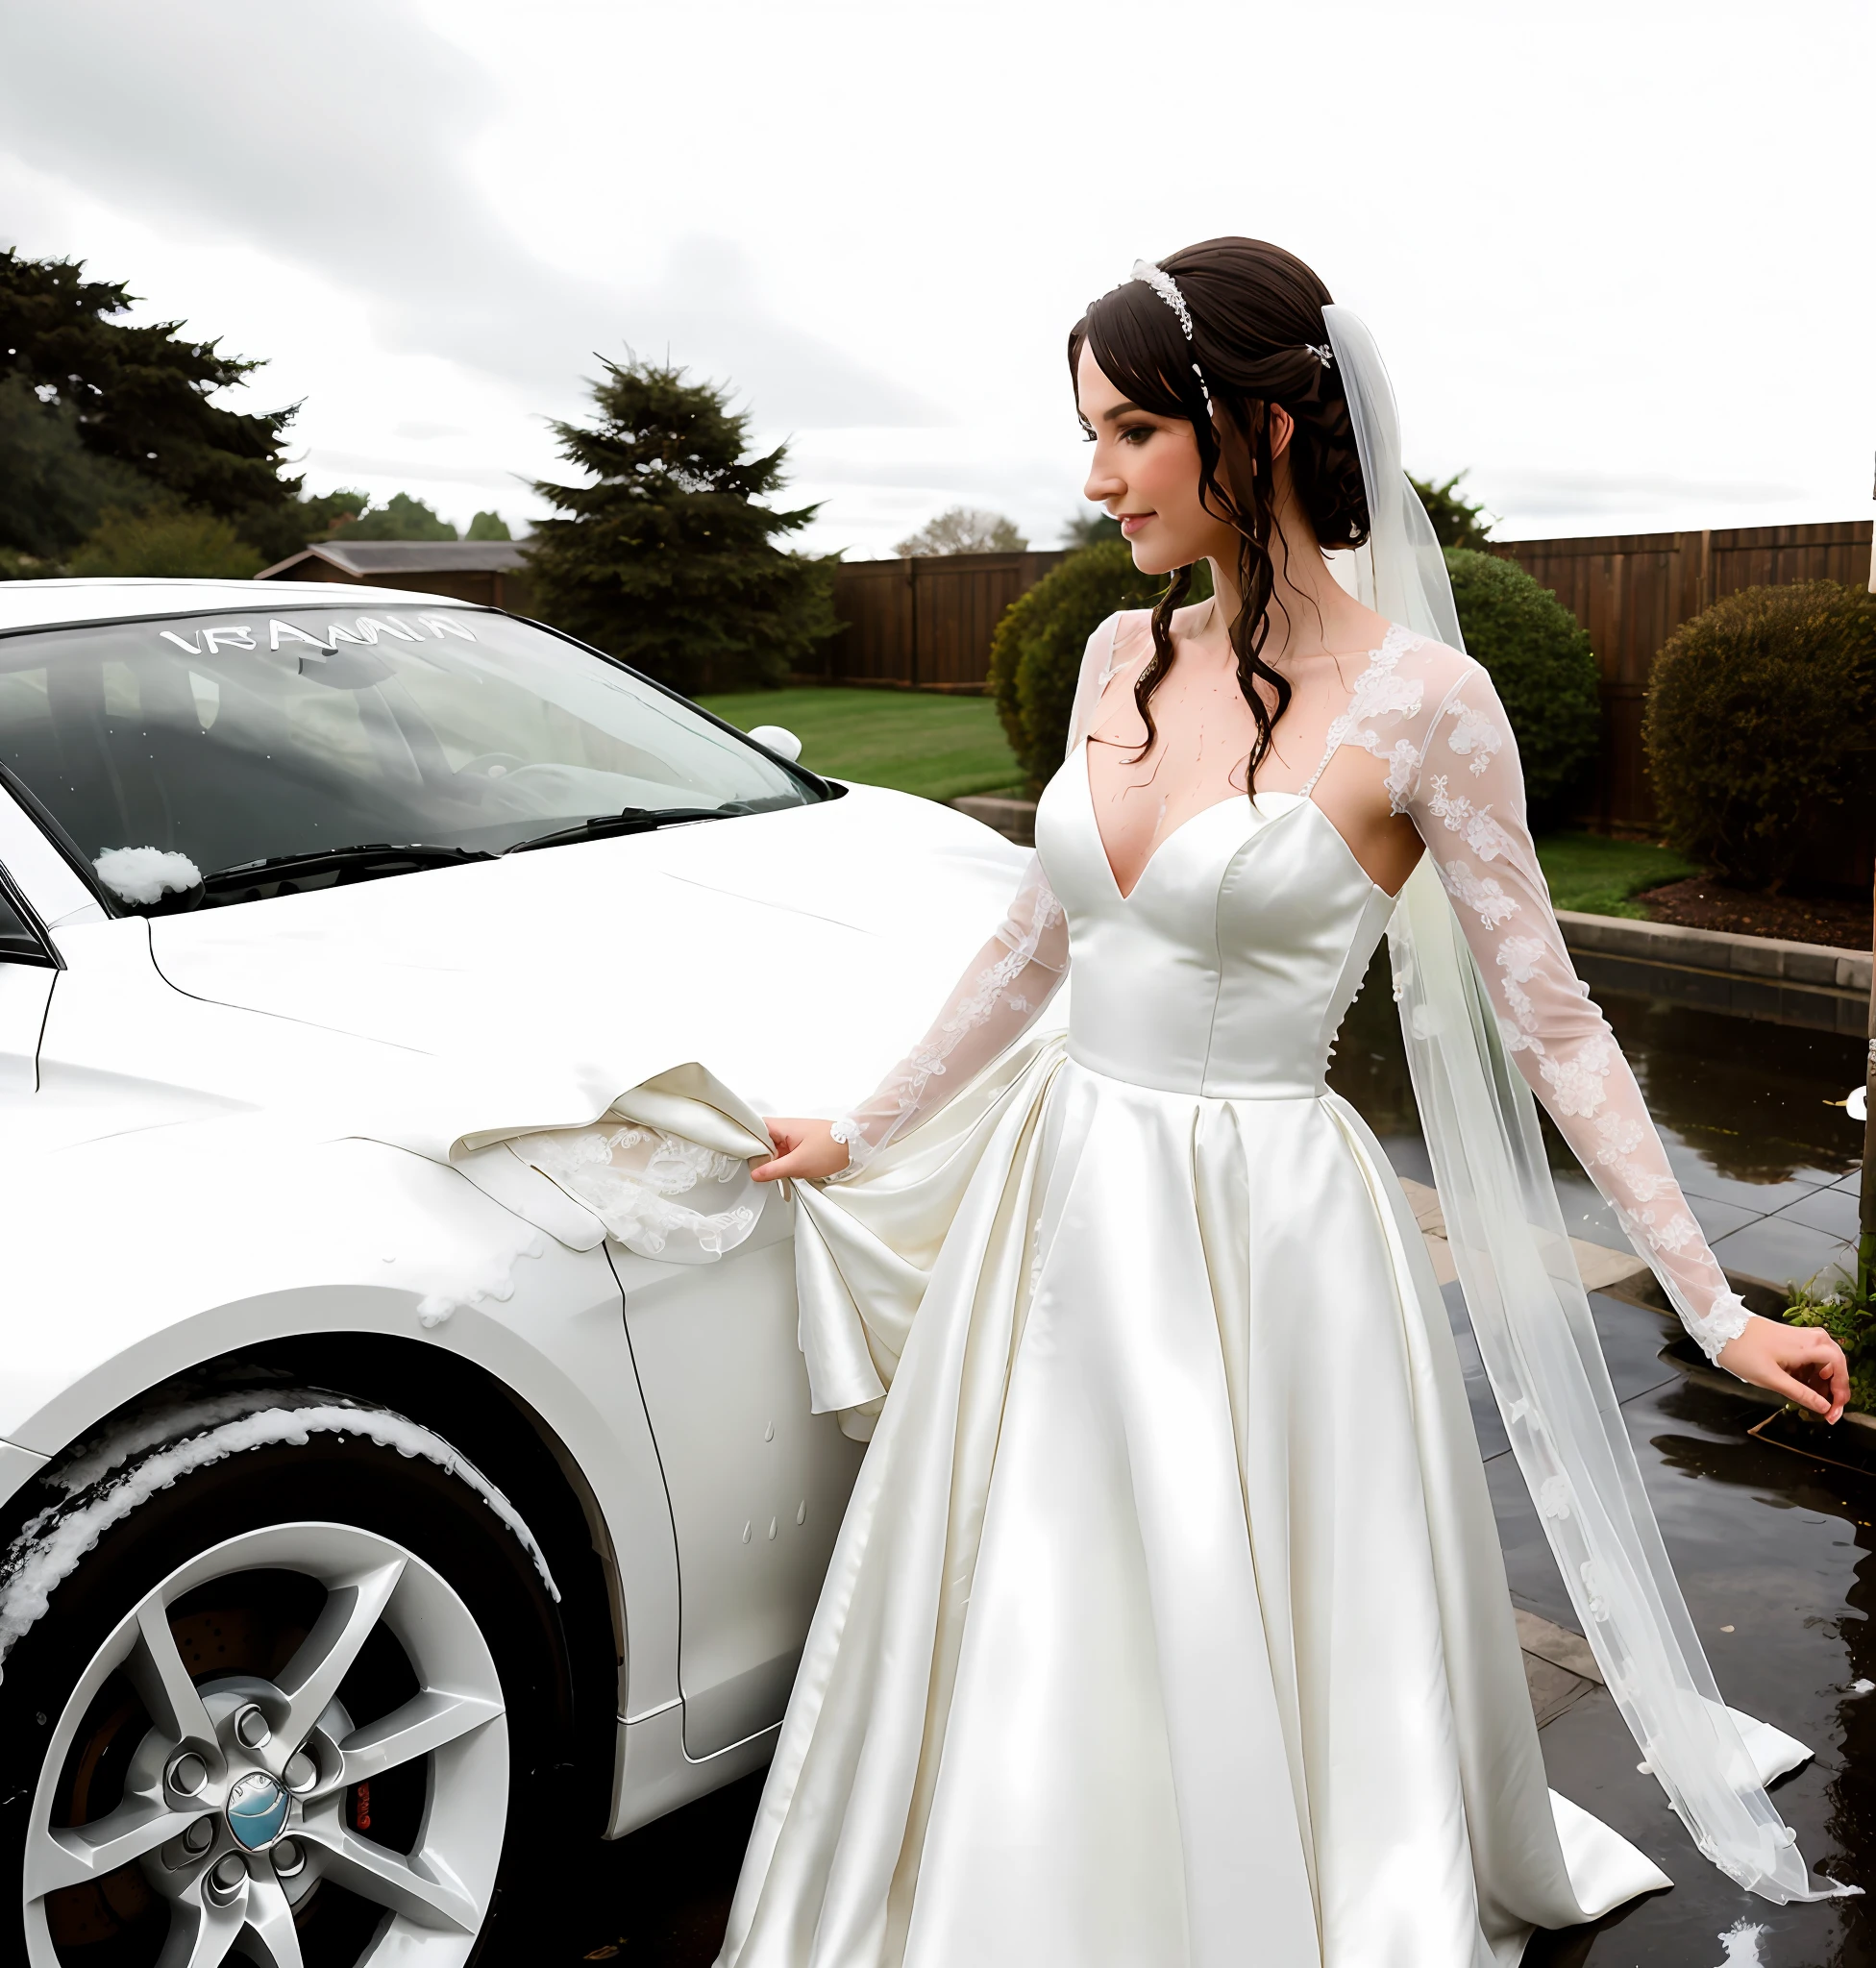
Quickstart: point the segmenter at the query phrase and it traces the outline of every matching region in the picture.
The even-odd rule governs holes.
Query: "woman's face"
[[[1228,525],[1203,508],[1199,496],[1199,461],[1193,425],[1183,419],[1160,416],[1136,407],[1116,389],[1085,345],[1077,364],[1077,401],[1082,418],[1094,432],[1093,458],[1083,494],[1120,521],[1138,570],[1158,576],[1209,557],[1234,566],[1237,535]]]

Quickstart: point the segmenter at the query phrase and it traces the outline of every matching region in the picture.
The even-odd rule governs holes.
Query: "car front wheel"
[[[8,1654],[0,1685],[0,1745],[17,1783],[0,1809],[0,1836],[17,1865],[24,1954],[34,1968],[189,1968],[241,1958],[271,1968],[359,1968],[374,1961],[454,1968],[480,1954],[548,1772],[564,1693],[552,1581],[523,1524],[468,1464],[412,1423],[304,1391],[261,1394],[205,1430],[128,1454],[25,1527],[0,1581],[0,1635],[43,1605]]]

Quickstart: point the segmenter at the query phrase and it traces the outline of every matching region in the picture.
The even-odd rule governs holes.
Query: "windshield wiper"
[[[599,816],[512,844],[505,852],[508,854],[569,842],[655,830],[668,825],[721,819],[749,813],[752,809],[746,802],[733,801],[715,807],[627,808],[615,814]]]
[[[374,843],[306,850],[230,866],[205,876],[204,887],[207,894],[328,873],[356,873],[365,878],[496,858],[489,850],[418,843]]]

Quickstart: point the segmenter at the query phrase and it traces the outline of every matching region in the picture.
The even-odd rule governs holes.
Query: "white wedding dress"
[[[1547,1790],[1492,1512],[1445,1311],[1413,1216],[1376,1139],[1323,1079],[1331,1045],[1395,909],[1306,787],[1210,804],[1162,839],[1128,896],[1112,873],[1079,742],[1039,802],[1036,862],[1013,911],[923,1044],[847,1126],[854,1178],[798,1193],[804,1344],[818,1393],[874,1434],[813,1624],[720,1956],[722,1968],[1481,1968],[1518,1961],[1533,1926],[1568,1927],[1669,1882],[1634,1846]],[[1493,996],[1504,1044],[1716,1350],[1744,1318],[1681,1198],[1630,1072],[1570,969],[1527,833],[1515,744],[1484,670],[1455,651],[1396,628],[1368,661],[1322,757],[1359,747],[1426,844]],[[1073,954],[1067,1034],[1033,1028]],[[1106,682],[1113,627],[1092,642],[1080,723]]]

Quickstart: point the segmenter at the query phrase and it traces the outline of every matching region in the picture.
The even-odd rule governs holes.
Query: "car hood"
[[[541,851],[153,921],[150,947],[160,976],[190,998],[269,1015],[275,1053],[290,1056],[299,1034],[343,1034],[360,1041],[350,1070],[320,1044],[321,1100],[346,1109],[349,1128],[443,1158],[467,1140],[592,1120],[623,1091],[683,1062],[698,1061],[758,1113],[831,1113],[862,1096],[922,1033],[954,977],[1000,919],[1026,855],[950,808],[876,789],[855,788],[823,804]]]

